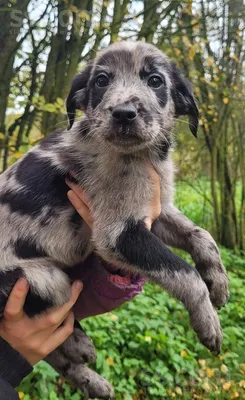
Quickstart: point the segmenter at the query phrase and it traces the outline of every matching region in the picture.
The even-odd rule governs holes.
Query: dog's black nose
[[[137,109],[131,104],[127,104],[123,105],[119,105],[113,108],[112,112],[112,116],[114,120],[120,123],[130,123],[134,121],[132,120],[135,120],[137,116]]]

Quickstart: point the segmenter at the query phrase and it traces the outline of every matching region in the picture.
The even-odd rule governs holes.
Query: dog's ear
[[[68,125],[67,129],[70,130],[75,120],[76,109],[85,110],[88,104],[88,87],[87,87],[90,76],[92,70],[93,64],[92,64],[88,64],[84,70],[76,75],[72,82],[71,88],[66,101],[66,105],[68,120]]]
[[[197,133],[199,121],[199,114],[198,110],[193,94],[191,86],[188,80],[184,78],[174,63],[171,64],[173,86],[172,90],[172,94],[174,101],[175,105],[176,117],[183,115],[189,115],[189,127],[193,135],[197,138]]]

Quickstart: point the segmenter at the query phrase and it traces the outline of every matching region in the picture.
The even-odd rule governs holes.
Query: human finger
[[[54,330],[62,323],[73,306],[76,302],[80,294],[83,287],[83,285],[81,281],[76,281],[72,284],[71,291],[71,295],[69,301],[62,306],[56,309],[49,311],[48,313],[37,319],[36,324],[40,329],[44,329],[51,328]]]
[[[45,355],[47,355],[59,346],[73,333],[74,327],[74,313],[70,311],[66,317],[62,325],[57,329],[55,331],[50,338],[49,338],[44,346],[44,350],[43,351]]]
[[[77,195],[74,191],[70,190],[71,191],[68,191],[67,195],[70,201],[78,213],[81,217],[87,224],[91,229],[92,227],[93,221],[90,210],[89,209],[85,203],[81,200],[81,198],[77,196]]]
[[[149,165],[149,172],[152,182],[153,186],[153,190],[151,204],[150,203],[151,213],[151,222],[152,222],[158,218],[160,214],[161,210],[161,193],[160,178],[158,174],[154,168],[151,164],[147,164]]]
[[[6,305],[4,311],[4,317],[6,320],[17,321],[24,317],[24,313],[23,309],[26,297],[29,289],[29,285],[26,279],[24,278],[20,278],[16,283],[13,288],[10,294]]]
[[[80,186],[72,182],[67,179],[66,178],[66,183],[70,188],[79,198],[89,209],[90,207],[89,201],[83,188]]]

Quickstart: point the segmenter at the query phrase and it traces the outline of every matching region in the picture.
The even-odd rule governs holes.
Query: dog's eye
[[[151,75],[153,76],[149,77],[148,82],[147,82],[150,87],[154,88],[158,88],[163,85],[164,82],[162,78],[158,75]]]
[[[109,82],[109,78],[104,74],[101,74],[97,77],[96,82],[97,86],[100,87],[104,87],[108,86]]]

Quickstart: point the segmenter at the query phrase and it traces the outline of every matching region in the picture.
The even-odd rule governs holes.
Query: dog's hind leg
[[[96,360],[96,351],[91,339],[90,339],[82,328],[78,321],[75,320],[74,325],[74,330],[72,335],[64,342],[60,348],[63,353],[71,361],[75,363],[94,363]]]
[[[81,363],[74,362],[70,358],[71,353],[67,354],[67,347],[71,345],[68,342],[74,341],[74,333],[60,346],[54,351],[48,355],[45,360],[56,370],[69,381],[81,390],[85,394],[86,398],[91,398],[110,399],[114,398],[114,393],[112,388],[110,384],[102,377],[92,370],[87,367]]]
[[[69,278],[61,269],[62,266],[54,261],[47,258],[34,258],[30,259],[16,260],[12,266],[5,267],[0,273],[0,317],[3,315],[4,309],[9,295],[14,285],[20,277],[25,277],[29,283],[30,287],[24,307],[24,310],[27,315],[31,317],[44,312],[49,308],[58,307],[67,302],[70,296],[71,291]]]

